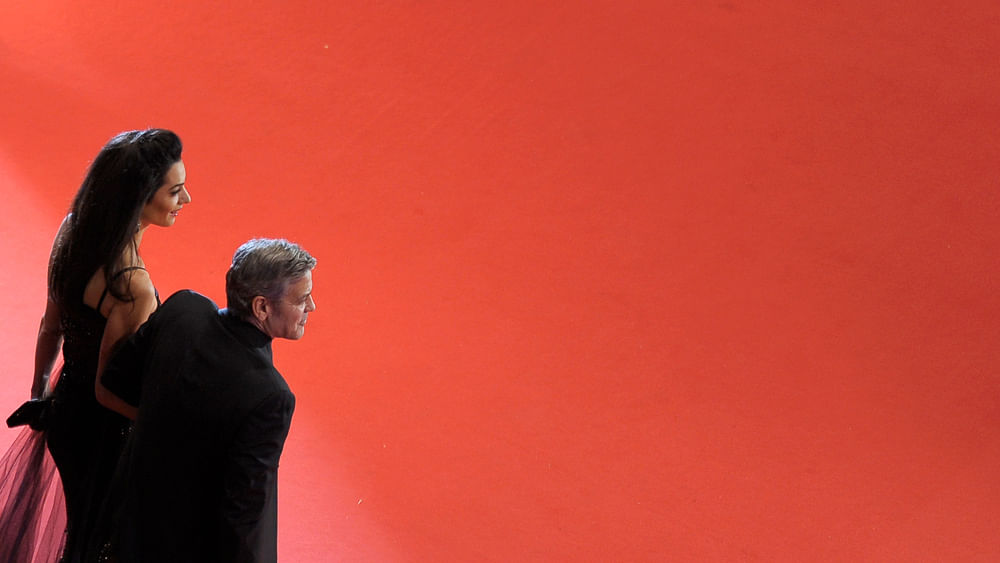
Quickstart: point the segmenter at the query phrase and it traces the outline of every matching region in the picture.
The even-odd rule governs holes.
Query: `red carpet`
[[[168,126],[182,135],[192,201],[172,229],[148,232],[143,251],[161,295],[189,286],[221,301],[224,272],[235,246],[254,235],[285,236],[318,256],[314,294],[318,305],[302,342],[276,344],[277,363],[298,395],[298,408],[282,463],[279,547],[283,561],[1000,561],[1000,366],[999,229],[1000,7],[991,1],[962,4],[843,2],[820,9],[789,3],[717,2],[679,8],[660,3],[391,3],[249,2],[245,8],[207,8],[195,1],[131,11],[114,2],[42,3],[6,8],[0,22],[0,174],[4,205],[0,307],[5,313],[1,410],[10,411],[28,394],[34,336],[45,299],[44,268],[51,239],[90,159],[119,129]]]

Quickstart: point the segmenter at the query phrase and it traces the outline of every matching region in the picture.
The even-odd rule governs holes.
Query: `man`
[[[102,375],[103,386],[139,409],[116,479],[112,550],[121,562],[274,562],[277,558],[277,466],[293,413],[294,396],[272,362],[271,339],[301,339],[309,313],[316,309],[311,294],[315,259],[299,246],[284,240],[254,239],[238,248],[226,277],[227,309],[219,310],[209,299],[188,290],[173,294],[118,351]]]

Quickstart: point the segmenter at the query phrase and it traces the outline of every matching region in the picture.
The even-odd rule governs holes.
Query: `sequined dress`
[[[74,314],[64,314],[62,319],[64,364],[55,388],[47,436],[47,446],[58,469],[65,495],[67,524],[63,562],[70,563],[87,562],[87,552],[93,553],[100,539],[95,532],[112,477],[130,427],[128,419],[100,405],[95,398],[95,380],[101,342],[107,320],[98,312],[106,294],[105,290],[96,310],[85,306]]]
[[[92,310],[79,318],[63,318],[64,340],[63,350],[65,362],[55,390],[49,428],[47,432],[47,445],[60,474],[66,501],[67,529],[63,561],[70,563],[82,562],[92,534],[91,527],[99,515],[111,477],[123,446],[128,424],[127,419],[99,405],[95,398],[94,388],[98,354],[105,321],[97,312]]]

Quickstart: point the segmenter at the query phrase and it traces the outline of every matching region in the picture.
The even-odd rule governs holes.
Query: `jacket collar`
[[[249,347],[256,348],[266,348],[270,357],[272,338],[250,323],[241,318],[227,308],[219,309],[219,315],[224,326],[239,340]]]

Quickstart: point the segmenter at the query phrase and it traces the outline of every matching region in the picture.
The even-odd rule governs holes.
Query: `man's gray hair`
[[[226,275],[227,306],[231,312],[243,318],[252,318],[252,302],[255,297],[262,296],[272,301],[280,299],[290,284],[299,279],[316,266],[316,260],[309,253],[296,244],[283,239],[269,239],[260,238],[250,240],[239,247],[234,254],[232,263]]]

